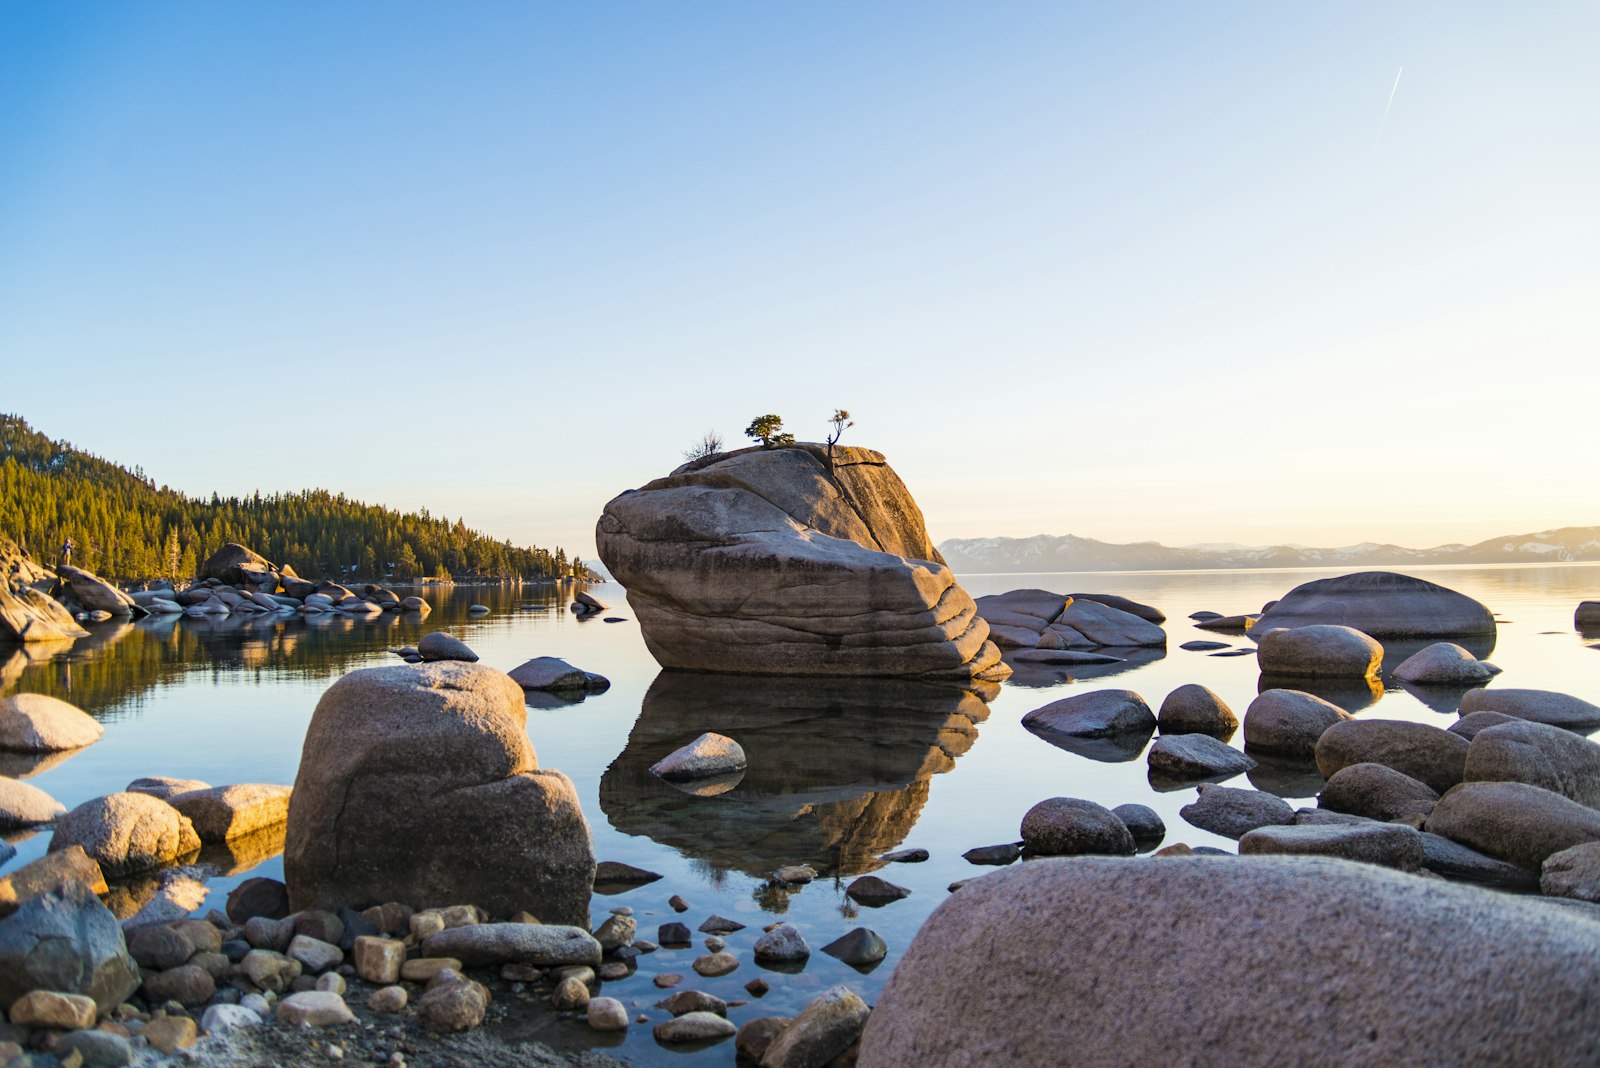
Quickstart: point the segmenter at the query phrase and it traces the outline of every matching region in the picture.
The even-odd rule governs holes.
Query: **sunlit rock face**
[[[650,687],[626,747],[600,780],[600,805],[613,825],[623,833],[644,835],[722,870],[738,870],[761,878],[782,865],[807,863],[824,875],[850,875],[880,868],[876,856],[899,845],[915,823],[928,796],[931,776],[948,771],[972,744],[989,709],[977,692],[956,686],[895,679],[829,680],[662,672]],[[745,751],[749,763],[738,783],[708,796],[660,779],[648,770],[655,762],[709,729],[735,739]]]
[[[832,472],[823,446],[801,445],[787,448],[743,450],[692,463],[609,502],[596,528],[599,555],[614,577],[626,587],[648,647],[664,668],[762,674],[929,677],[1002,679],[1008,673],[970,596],[958,584],[929,539],[919,507],[880,453],[860,448],[836,448]]]

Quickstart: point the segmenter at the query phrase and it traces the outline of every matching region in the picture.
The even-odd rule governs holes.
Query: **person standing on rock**
[[[58,561],[56,582],[54,588],[51,592],[51,597],[59,596],[64,588],[61,572],[65,567],[70,565],[71,552],[76,548],[75,542],[70,537],[66,537],[62,544]]]

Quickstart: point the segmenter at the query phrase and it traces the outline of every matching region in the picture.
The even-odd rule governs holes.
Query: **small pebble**
[[[677,912],[681,913],[689,910],[691,906],[684,898],[678,895],[673,895],[669,900],[668,904]]]
[[[655,986],[664,989],[669,989],[676,986],[683,981],[684,977],[682,974],[672,973],[657,974],[653,980]]]

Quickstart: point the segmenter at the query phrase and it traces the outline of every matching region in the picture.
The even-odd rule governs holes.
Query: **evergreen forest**
[[[518,547],[427,512],[403,513],[319,489],[243,497],[194,498],[155,483],[138,466],[131,470],[42,435],[18,415],[0,414],[0,534],[10,535],[39,563],[53,567],[64,539],[75,542],[71,562],[113,580],[192,579],[204,558],[227,542],[238,542],[308,578],[403,581],[426,577],[525,580],[591,577],[588,568],[560,548]]]

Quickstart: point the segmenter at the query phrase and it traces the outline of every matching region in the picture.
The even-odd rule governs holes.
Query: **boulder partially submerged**
[[[932,914],[898,964],[867,1023],[858,1062],[862,1067],[1061,1063],[1064,1050],[1075,1066],[1189,1062],[1248,1066],[1291,1064],[1579,1064],[1600,1059],[1600,1036],[1592,1025],[1593,991],[1600,982],[1600,923],[1549,904],[1324,857],[1251,856],[1238,858],[1176,857],[1145,860],[1081,858],[1036,861],[970,882]],[[1197,997],[1202,976],[1228,976]],[[1049,1011],[1040,1010],[1041,983],[1049,984]],[[1133,1006],[1158,1006],[1129,1023]]]
[[[1065,595],[1029,588],[977,598],[977,613],[990,624],[992,639],[1004,649],[1074,650],[1104,647],[1133,648],[1166,646],[1166,633],[1154,620],[1165,619],[1158,610],[1111,595]]]
[[[1262,634],[1275,627],[1293,628],[1314,625],[1333,625],[1349,627],[1376,638],[1482,635],[1494,635],[1497,627],[1488,608],[1469,597],[1432,582],[1392,572],[1373,571],[1350,574],[1311,581],[1294,588],[1259,616],[1252,629]]]
[[[609,502],[596,528],[597,548],[606,568],[627,589],[647,646],[664,668],[756,674],[917,676],[1000,679],[1008,673],[970,596],[958,585],[929,538],[916,502],[879,452],[837,446],[831,465],[823,446],[799,445],[787,448],[741,450],[690,464]]]
[[[589,830],[571,780],[558,771],[540,769],[527,732],[523,689],[501,670],[457,661],[363,669],[344,676],[323,694],[308,728],[288,816],[283,869],[294,909],[360,907],[399,899],[419,909],[470,901],[496,915],[527,911],[550,923],[586,923],[595,865]]]

